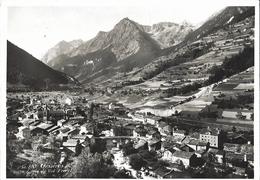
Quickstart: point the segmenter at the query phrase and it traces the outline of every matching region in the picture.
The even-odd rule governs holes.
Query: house
[[[199,151],[195,151],[195,155],[199,158],[205,158],[204,155],[205,157],[206,151],[202,150],[197,150]]]
[[[66,141],[68,139],[69,133],[75,128],[64,127],[62,128],[58,129],[60,130],[55,130],[59,132],[58,133],[57,137],[61,138],[63,142],[64,141]],[[52,132],[55,133],[55,131]]]
[[[62,143],[62,146],[66,149],[74,153],[78,153],[76,151],[78,146],[82,146],[80,145],[84,142],[83,140],[75,139],[71,139],[67,140],[68,141]]]
[[[173,158],[173,154],[176,150],[172,148],[169,148],[163,151],[162,159],[170,162],[174,162],[172,158]]]
[[[193,152],[196,150],[192,148],[186,144],[183,144],[179,147],[181,151],[189,152]]]
[[[165,137],[167,138],[162,138],[162,145],[161,150],[164,151],[164,150],[176,147],[176,146],[181,144],[181,140],[184,138],[178,138],[176,135],[175,137],[169,136]]]
[[[34,120],[28,120],[27,123],[24,123],[25,124],[25,126],[28,126],[29,125],[30,127],[34,127],[42,123],[41,121],[38,121],[36,120],[35,122]],[[27,123],[28,123],[28,124]],[[26,124],[27,124],[27,125]]]
[[[89,132],[92,132],[93,129],[92,128],[89,124],[84,124],[80,126],[80,134],[85,134]]]
[[[143,123],[144,125],[146,122],[144,118],[143,114],[135,113],[136,114],[130,113],[129,113],[126,115],[134,120],[132,121],[138,121]]]
[[[87,144],[92,136],[90,138],[88,134],[81,135],[79,134],[77,135],[75,135],[71,136],[71,139],[80,140],[81,143],[82,141],[82,145]]]
[[[208,144],[212,147],[216,147],[217,148],[222,145],[220,144],[222,143],[220,137],[220,131],[216,129],[211,129],[207,128],[209,129],[203,129],[200,133],[200,135],[199,140],[202,142],[210,143]]]
[[[58,126],[62,127],[67,121],[68,120],[62,119],[57,121],[57,126]]]
[[[66,109],[65,111],[66,115],[68,118],[76,116],[76,110],[74,109]]]
[[[159,132],[164,136],[171,135],[172,135],[172,127],[166,123],[162,121],[160,122],[159,122],[157,127]]]
[[[182,145],[185,144],[189,143],[191,139],[190,136],[185,136],[181,142]]]
[[[25,127],[22,131],[22,134],[25,139],[27,139],[31,138],[31,132],[29,128]]]
[[[219,150],[215,155],[217,162],[222,164],[223,163],[225,162],[225,151],[221,150]]]
[[[59,120],[67,118],[66,117],[65,111],[61,110],[50,110],[52,111],[48,111],[48,120],[50,120],[54,122],[57,122]]]
[[[41,123],[39,125],[32,127],[31,132],[31,133],[33,136],[39,134],[49,135],[48,129],[52,128],[54,125],[55,124]]]
[[[149,139],[148,142],[148,150],[151,151],[156,151],[161,149],[161,140],[156,138],[151,138],[153,139]]]
[[[172,135],[175,136],[183,136],[184,138],[185,134],[185,130],[180,130],[176,129],[178,130],[173,129]]]
[[[194,152],[177,151],[176,151],[172,154],[172,162],[178,162],[178,164],[183,164],[185,167],[186,168],[192,164],[196,159],[196,156]]]
[[[146,127],[147,131],[146,137],[149,139],[153,138],[154,137],[159,138],[157,139],[161,138],[161,135],[157,128],[151,127],[147,127],[149,126]]]
[[[133,136],[136,137],[145,137],[147,133],[147,130],[143,127],[145,126],[137,125],[133,132]]]
[[[143,150],[148,149],[148,146],[146,145],[148,145],[146,140],[141,139],[136,143],[134,144],[134,148],[139,150]]]
[[[46,122],[48,119],[47,115],[48,117],[47,113],[48,115],[48,111],[46,110],[42,107],[38,110],[38,112],[37,117],[38,115],[39,120],[42,120]]]
[[[187,144],[188,146],[192,148],[196,151],[205,151],[207,148],[208,144],[207,142],[203,142],[197,139],[191,139]]]
[[[55,125],[56,126],[54,126],[47,130],[48,134],[53,134],[53,132],[60,129],[60,127]]]
[[[136,125],[134,124],[125,124],[127,125],[123,126],[123,128],[125,132],[124,132],[126,136],[133,136],[133,133],[136,127]]]
[[[109,130],[105,130],[100,133],[103,134],[107,137],[110,137],[115,136],[114,131],[115,130],[111,129]]]
[[[161,117],[155,116],[146,116],[145,118],[147,123],[150,124],[154,125],[158,124],[158,123],[161,119]]]
[[[183,139],[184,141],[185,136],[167,136],[165,139],[165,141],[163,141],[163,147],[168,148],[166,147],[171,147],[175,145],[179,145],[182,144]]]

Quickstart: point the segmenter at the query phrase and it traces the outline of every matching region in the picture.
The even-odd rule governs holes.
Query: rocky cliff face
[[[161,48],[164,48],[172,46],[177,44],[184,40],[185,36],[194,30],[193,29],[194,27],[190,24],[185,22],[181,24],[179,24],[168,22],[160,22],[162,23],[155,24],[149,27],[148,29],[146,26],[146,30],[151,36],[151,37],[159,43]]]

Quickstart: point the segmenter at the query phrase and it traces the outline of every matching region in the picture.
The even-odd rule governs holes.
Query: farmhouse
[[[196,156],[194,152],[189,152],[179,151],[175,151],[173,154],[172,161],[175,162],[183,163],[183,164],[186,168],[192,164],[190,163],[192,163],[196,160]]]

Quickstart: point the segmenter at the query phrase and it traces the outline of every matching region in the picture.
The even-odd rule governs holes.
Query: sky
[[[168,21],[169,22],[181,23],[186,21],[194,25],[198,25],[208,19],[213,14],[226,7],[226,4],[220,3],[217,1],[203,1],[203,6],[199,0],[193,1],[182,0],[177,2],[173,1],[166,3],[157,3],[161,1],[151,1],[151,2],[144,0],[146,3],[133,3],[125,4],[115,3],[98,5],[96,4],[92,4],[81,6],[43,6],[8,6],[7,39],[28,52],[40,60],[49,49],[62,40],[69,41],[76,39],[88,40],[94,37],[100,31],[109,31],[122,19],[126,17],[134,21],[144,25],[151,25],[155,23]]]

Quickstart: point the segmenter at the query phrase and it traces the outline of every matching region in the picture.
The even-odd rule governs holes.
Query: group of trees
[[[101,153],[91,153],[89,148],[84,148],[80,155],[77,157],[75,157],[72,163],[67,165],[66,168],[66,173],[64,177],[73,178],[132,178],[131,174],[127,171],[123,169],[121,170],[117,170],[113,163],[114,157],[110,152],[106,151],[105,151]]]
[[[164,92],[168,98],[169,97],[174,96],[180,94],[186,94],[197,90],[203,86],[200,83],[196,82],[194,82],[194,83],[183,86],[178,88],[174,87],[175,88],[170,88],[164,91]]]
[[[112,156],[108,156],[103,154],[97,153],[94,154],[90,152],[89,148],[85,148],[78,157],[76,157],[72,163],[67,166],[67,170],[66,177],[83,178],[108,178],[113,177],[113,176],[116,171],[116,169],[113,164],[112,159],[111,161]]]
[[[251,95],[240,95],[235,98],[230,97],[229,99],[216,99],[213,103],[213,104],[217,104],[218,106],[218,108],[225,109],[241,108],[245,108],[247,104],[253,103],[254,102],[254,98],[252,93]]]
[[[230,58],[228,58],[226,57],[222,65],[220,66],[214,66],[210,71],[211,75],[212,74],[209,78],[205,83],[205,85],[207,85],[212,84],[232,75],[243,71],[250,67],[254,66],[254,48],[252,47],[245,47],[242,52]]]

